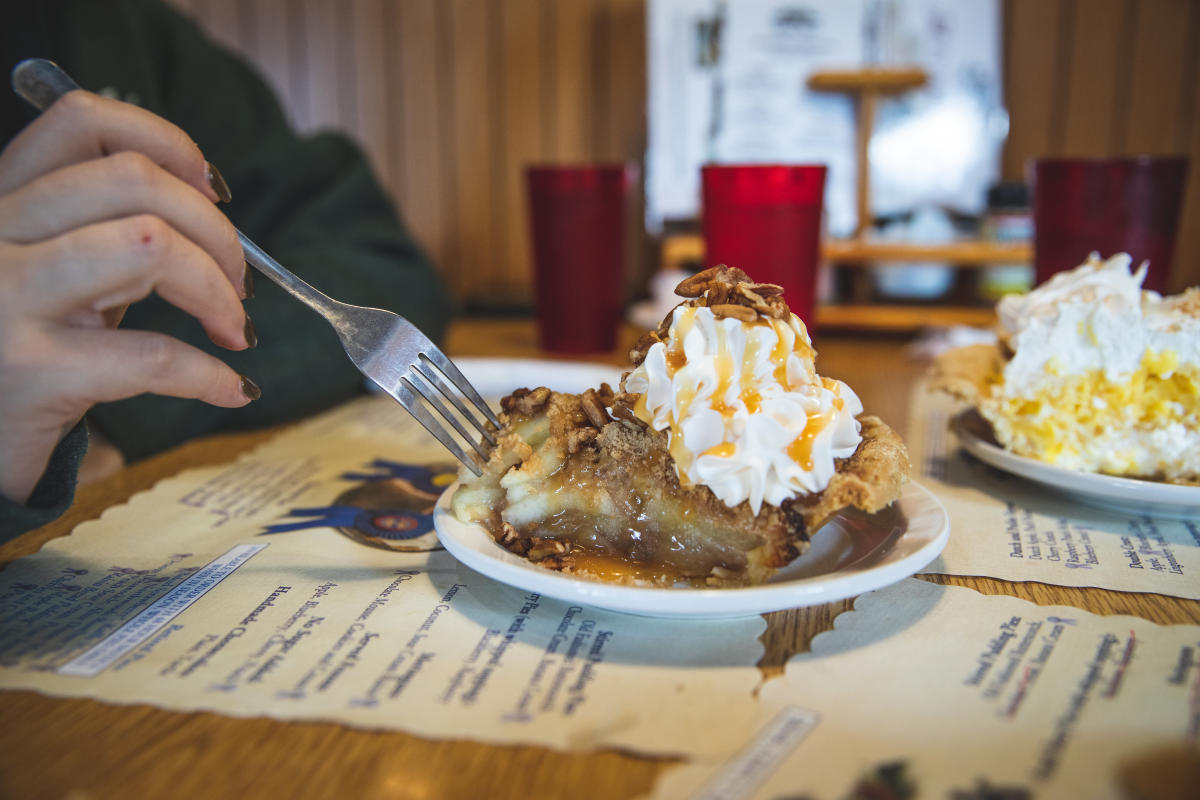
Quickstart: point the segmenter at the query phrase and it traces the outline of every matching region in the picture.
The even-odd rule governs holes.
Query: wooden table
[[[209,713],[176,713],[141,705],[120,707],[87,700],[59,700],[24,691],[0,693],[0,797],[117,798],[176,796],[180,797],[515,798],[545,797],[612,798],[635,796],[650,790],[657,775],[674,762],[606,752],[574,756],[528,746],[505,747],[455,741],[431,741],[400,733],[365,732],[332,724],[233,719]],[[62,519],[0,547],[0,565],[37,551],[41,545],[182,469],[225,462],[270,437],[276,430],[213,437],[191,442],[80,490],[75,504]],[[909,360],[903,339],[817,336],[819,372],[848,381],[861,396],[867,409],[900,427],[907,418],[908,390],[925,365]],[[925,576],[929,581],[970,587],[988,594],[1007,594],[1042,604],[1068,604],[1099,614],[1132,614],[1159,623],[1200,623],[1200,602],[1162,596],[1000,581],[986,578]],[[761,668],[766,676],[778,675],[791,654],[805,650],[814,635],[832,627],[833,618],[853,605],[849,601],[769,614]],[[464,320],[453,326],[446,350],[456,356],[540,357],[532,324],[525,320]],[[624,330],[621,347],[601,360],[620,365],[637,332]]]

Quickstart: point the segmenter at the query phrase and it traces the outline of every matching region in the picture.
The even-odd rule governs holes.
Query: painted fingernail
[[[209,183],[221,202],[229,203],[232,198],[231,192],[225,180],[218,169],[211,162],[206,162],[208,179]]]
[[[244,299],[252,299],[255,295],[254,284],[251,273],[251,268],[247,262],[244,266],[243,283]]]
[[[245,397],[253,401],[261,398],[261,388],[248,377],[242,375],[240,388]]]
[[[252,348],[256,346],[258,341],[255,329],[252,322],[251,318],[247,315],[245,319],[244,334],[248,348]]]

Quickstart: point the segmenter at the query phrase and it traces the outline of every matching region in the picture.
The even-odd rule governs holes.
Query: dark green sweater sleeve
[[[223,208],[237,226],[290,270],[334,298],[356,304],[386,308],[409,319],[438,341],[450,312],[449,298],[434,268],[401,223],[361,152],[343,137],[327,134],[302,139],[290,129],[271,91],[248,65],[212,43],[186,19],[158,3],[131,2],[135,41],[151,44],[142,56],[154,70],[123,78],[131,83],[143,82],[140,103],[185,129],[228,180],[234,200]],[[88,418],[131,459],[145,456],[194,436],[224,430],[248,429],[295,419],[339,403],[363,391],[363,379],[345,355],[333,331],[323,319],[257,274],[255,298],[245,303],[260,340],[253,350],[233,354],[210,344],[197,322],[154,297],[132,306],[123,325],[167,333],[219,357],[260,385],[263,398],[241,409],[220,409],[195,401],[146,396],[96,407]]]
[[[41,526],[55,519],[64,512],[73,500],[79,466],[87,449],[88,437],[86,425],[82,420],[63,438],[51,456],[46,471],[25,505],[17,504],[0,495],[0,543],[25,532]]]

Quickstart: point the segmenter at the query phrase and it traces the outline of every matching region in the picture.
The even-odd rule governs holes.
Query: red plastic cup
[[[1103,159],[1038,159],[1031,163],[1029,177],[1033,190],[1034,243],[1036,280],[1039,284],[1060,271],[1071,269],[1084,262],[1089,253],[1096,250],[1104,259],[1122,251],[1131,255],[1135,269],[1144,259],[1150,262],[1143,288],[1165,292],[1171,268],[1188,167],[1188,158],[1140,156]]]
[[[784,297],[793,311],[812,329],[820,246],[821,217],[827,168],[822,165],[709,165],[702,168],[703,226],[707,266],[723,264],[741,269],[755,281],[779,284],[784,288]]]
[[[621,314],[624,268],[626,202],[632,169],[624,165],[596,165],[588,166],[530,166],[526,172],[530,200],[535,282],[535,299],[541,347],[550,352],[583,353],[607,352],[614,349]]]

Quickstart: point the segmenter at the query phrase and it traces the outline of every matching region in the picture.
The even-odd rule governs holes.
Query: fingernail
[[[244,267],[243,280],[244,299],[250,299],[255,296],[254,285],[251,273],[251,268],[247,262]]]
[[[240,388],[245,397],[253,401],[261,398],[261,388],[248,377],[242,375]]]
[[[245,319],[244,334],[248,348],[252,348],[256,346],[258,342],[255,329],[248,314]]]
[[[218,169],[211,163],[207,162],[208,180],[211,187],[217,195],[220,201],[227,203],[231,201],[232,197],[230,190],[225,180]]]

